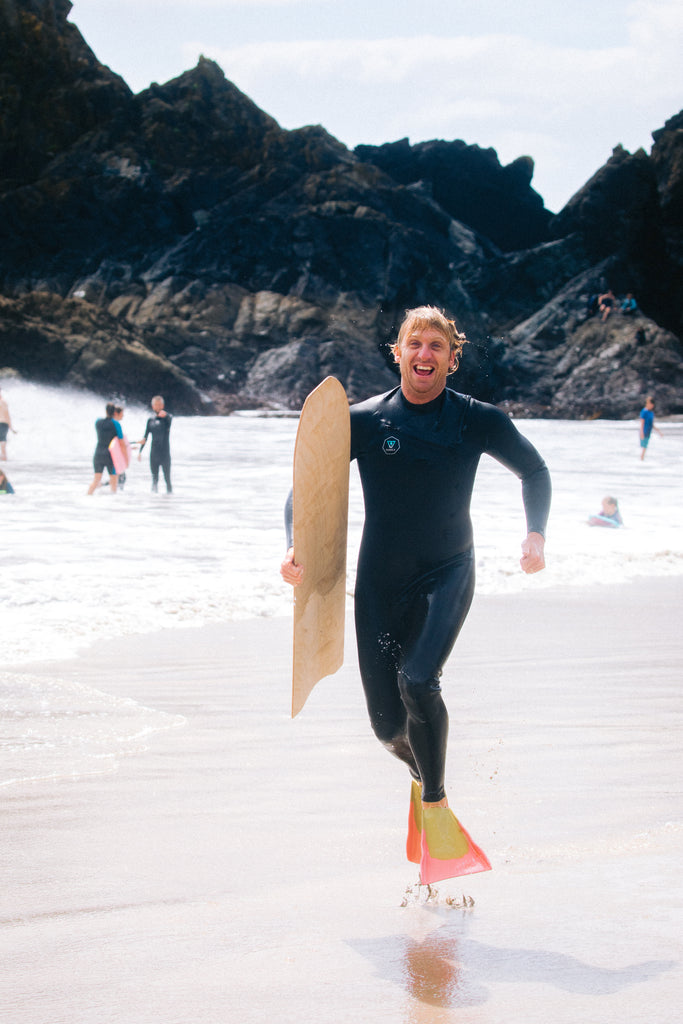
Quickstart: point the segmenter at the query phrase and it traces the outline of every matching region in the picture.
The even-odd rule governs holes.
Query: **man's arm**
[[[283,580],[293,586],[297,586],[301,582],[303,575],[303,566],[297,564],[294,559],[293,536],[293,494],[290,490],[285,507],[285,525],[288,548],[287,552],[281,564],[280,571]]]
[[[527,536],[522,545],[521,569],[527,573],[534,573],[542,570],[545,566],[544,552],[545,530],[550,508],[552,491],[549,471],[538,451],[517,429],[510,419],[498,409],[491,406],[485,408],[484,414],[488,422],[488,442],[485,450],[519,477],[522,483],[522,494],[527,526]]]
[[[522,550],[523,554],[520,560],[520,565],[523,571],[528,574],[533,574],[545,568],[544,548],[545,540],[541,534],[532,531],[522,543]]]
[[[147,420],[144,436],[138,443],[139,447],[138,461],[141,461],[142,452],[144,448],[148,438],[151,429],[150,424],[150,419]]]
[[[522,477],[522,492],[528,531],[527,536],[522,544],[522,557],[519,562],[523,572],[533,574],[545,568],[544,548],[545,544],[545,529],[549,513],[552,493],[549,471],[537,452],[541,465],[528,476]]]
[[[281,564],[280,571],[282,577],[284,581],[293,586],[298,586],[302,581],[304,569],[302,565],[297,564],[294,560],[294,548],[289,548]]]

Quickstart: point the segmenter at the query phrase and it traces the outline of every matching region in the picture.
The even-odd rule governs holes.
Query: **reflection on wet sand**
[[[357,952],[372,961],[378,976],[402,987],[412,1000],[427,1007],[452,1009],[482,1006],[490,997],[490,985],[514,983],[552,986],[564,992],[592,996],[612,995],[634,985],[649,981],[677,966],[675,961],[657,960],[628,965],[617,969],[601,967],[555,951],[497,947],[467,938],[468,923],[462,913],[455,922],[448,922],[420,937],[404,934],[369,941],[349,943]],[[426,1024],[440,1018],[411,1003],[406,1008],[405,1024]],[[444,912],[439,908],[428,908],[440,916]],[[416,910],[421,916],[423,926],[425,911]]]

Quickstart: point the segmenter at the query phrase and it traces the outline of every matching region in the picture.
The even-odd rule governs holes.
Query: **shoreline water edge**
[[[33,674],[30,667],[43,660],[60,679],[59,664],[98,649],[102,668],[118,662],[120,648],[129,638],[151,636],[165,630],[198,630],[216,624],[291,616],[292,594],[277,572],[284,549],[283,505],[290,486],[296,419],[241,415],[220,419],[175,418],[171,434],[174,494],[151,494],[148,460],[131,462],[125,489],[112,496],[107,487],[88,497],[95,420],[104,411],[97,397],[15,382],[4,388],[18,433],[11,437],[6,470],[16,489],[0,503],[5,550],[3,560],[3,672],[0,678],[0,719],[6,724],[5,747],[12,755],[0,772],[0,783],[34,774],[35,758],[49,758],[57,745],[66,744],[82,755],[83,770],[105,762],[110,745],[104,722],[114,735],[133,737],[176,725],[148,708],[134,712],[90,680],[79,689]],[[473,507],[479,596],[552,594],[560,588],[585,592],[640,579],[646,595],[649,578],[683,577],[683,423],[662,424],[663,438],[657,438],[641,463],[636,422],[525,421],[521,426],[549,463],[554,489],[545,572],[530,578],[518,571],[519,546],[525,530],[518,481],[488,458],[480,465]],[[348,594],[353,594],[355,563],[363,518],[362,499],[353,466],[349,523]],[[607,493],[618,495],[625,526],[614,530],[591,529],[586,522]],[[141,436],[148,409],[126,408],[122,426],[132,441]],[[76,738],[76,723],[93,725]]]
[[[349,598],[345,665],[315,687],[301,715],[290,719],[292,595],[277,573],[284,550],[283,504],[289,488],[296,421],[245,415],[219,420],[174,419],[171,435],[174,494],[151,494],[148,461],[133,462],[123,492],[87,494],[100,400],[13,385],[4,389],[16,426],[5,467],[16,491],[0,501],[4,545],[0,690],[0,857],[4,873],[0,908],[0,999],[7,1024],[262,1024],[297,1024],[311,1017],[328,1024],[576,1024],[677,1024],[683,983],[681,844],[683,830],[680,683],[683,643],[679,623],[683,576],[683,425],[665,423],[641,463],[636,423],[525,422],[521,427],[547,459],[555,483],[545,573],[526,578],[517,565],[524,528],[518,483],[489,459],[482,462],[473,509],[479,580],[473,607],[442,679],[450,720],[447,787],[453,808],[492,862],[493,871],[425,888],[405,856],[410,781],[403,765],[386,755],[371,733],[358,673]],[[624,527],[606,530],[586,525],[606,494],[618,496]],[[363,519],[358,482],[352,477],[348,593]],[[130,439],[139,438],[148,410],[129,407],[122,423]]]

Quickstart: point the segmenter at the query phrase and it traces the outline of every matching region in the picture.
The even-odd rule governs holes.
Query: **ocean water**
[[[100,644],[103,658],[111,658],[118,637],[234,619],[291,614],[292,594],[277,572],[285,547],[283,505],[289,489],[297,417],[243,413],[224,418],[174,418],[171,436],[174,494],[151,493],[148,454],[132,462],[123,491],[113,495],[107,486],[88,497],[95,441],[94,420],[103,413],[103,397],[9,380],[1,382],[18,434],[10,434],[5,470],[17,493],[0,497],[2,656],[0,679],[0,785],[37,778],[70,776],[114,767],[117,759],[157,730],[182,726],[177,718],[59,680],[58,661]],[[639,460],[637,409],[631,422],[524,421],[518,425],[545,457],[553,478],[554,498],[547,543],[547,571],[526,578],[518,568],[519,547],[525,533],[519,481],[489,458],[482,459],[473,505],[479,594],[565,586],[586,588],[654,575],[683,575],[683,423],[660,423],[664,438],[654,436],[644,463]],[[348,589],[351,594],[363,513],[357,474],[352,466]],[[607,493],[617,495],[625,525],[621,530],[590,528],[585,522]],[[127,408],[122,427],[131,441],[141,438],[149,411],[134,405]],[[56,661],[55,676],[49,686],[21,671],[35,661]]]

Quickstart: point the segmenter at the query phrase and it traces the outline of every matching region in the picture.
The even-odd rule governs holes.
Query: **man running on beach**
[[[150,434],[152,438],[150,457],[150,465],[152,476],[152,491],[156,492],[158,488],[159,469],[163,471],[167,493],[172,493],[171,476],[170,432],[173,417],[165,409],[165,404],[163,396],[154,396],[151,401],[151,407],[154,413],[147,421],[144,437],[140,442],[138,462],[141,458],[144,447]]]
[[[474,592],[475,572],[470,503],[479,458],[486,452],[520,477],[527,527],[520,564],[526,574],[544,569],[544,534],[551,498],[550,476],[543,459],[501,410],[446,388],[448,374],[455,370],[466,339],[438,309],[427,306],[407,311],[392,352],[400,370],[400,387],[351,407],[351,459],[357,458],[365,502],[365,523],[359,556],[355,594],[355,617],[360,671],[372,727],[381,744],[405,763],[420,787],[416,817],[419,829],[425,812],[449,807],[444,787],[448,718],[439,683],[442,669],[468,613]],[[296,564],[291,541],[291,499],[288,505],[288,551],[281,565],[282,579],[296,587],[306,567]]]

